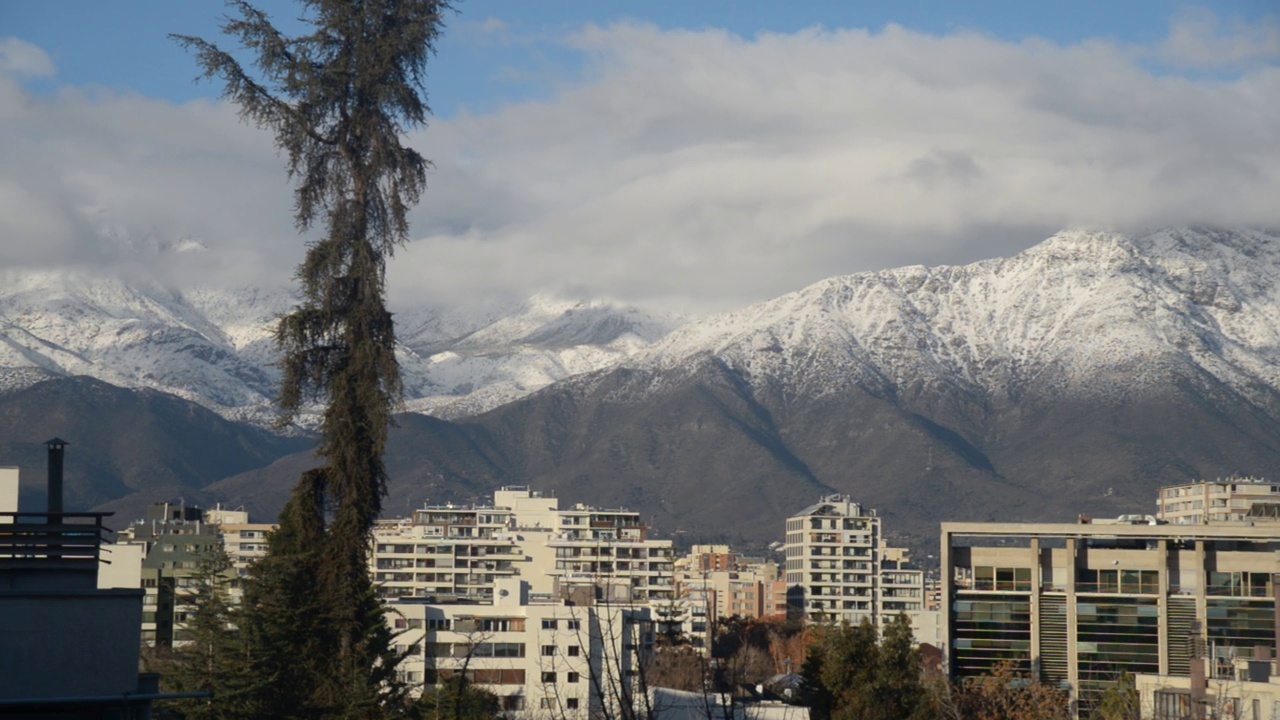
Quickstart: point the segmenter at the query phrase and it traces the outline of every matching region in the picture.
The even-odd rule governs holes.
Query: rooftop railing
[[[56,513],[0,512],[0,570],[80,570],[96,572],[100,558],[100,548],[107,530],[102,520],[113,513]]]

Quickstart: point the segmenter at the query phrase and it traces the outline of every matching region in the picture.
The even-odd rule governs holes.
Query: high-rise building
[[[787,519],[784,547],[789,613],[813,622],[848,622],[856,624],[866,619],[879,626],[889,622],[899,613],[916,614],[923,611],[924,576],[922,571],[913,567],[906,550],[889,546],[884,538],[881,518],[844,495],[830,495]]]

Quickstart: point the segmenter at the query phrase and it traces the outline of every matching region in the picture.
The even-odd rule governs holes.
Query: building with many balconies
[[[410,519],[379,522],[374,529],[372,561],[375,581],[383,598],[446,596],[479,599],[491,598],[496,581],[517,577],[526,581],[535,595],[553,596],[559,587],[568,583],[603,580],[628,586],[632,603],[674,598],[674,553],[671,541],[649,538],[649,528],[641,521],[639,513],[623,509],[602,509],[579,504],[561,511],[556,498],[522,487],[505,487],[495,492],[493,506],[436,506],[417,510]]]
[[[787,519],[783,551],[786,558],[785,574],[788,590],[789,613],[813,622],[848,622],[856,624],[866,619],[880,627],[901,612],[913,617],[923,611],[924,573],[912,566],[907,550],[888,546],[884,538],[881,517],[843,495],[830,495]]]
[[[1203,481],[1161,488],[1157,501],[1157,518],[1161,521],[1179,525],[1227,522],[1280,522],[1280,483],[1272,483],[1260,478],[1247,477],[1243,478],[1234,477],[1212,481]]]

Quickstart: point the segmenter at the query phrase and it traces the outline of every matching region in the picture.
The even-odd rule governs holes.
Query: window
[[[450,619],[446,618],[428,618],[426,621],[426,626],[428,630],[450,630],[452,624]]]
[[[541,675],[542,683],[555,683],[557,679],[557,674],[553,671],[544,671]]]
[[[567,621],[566,625],[568,630],[580,630],[580,620],[572,619]]]
[[[579,709],[579,702],[578,698],[566,698],[566,709]],[[1255,700],[1255,704],[1259,701]]]
[[[567,648],[567,652],[568,656],[573,657],[578,657],[580,654],[580,646],[572,645]]]
[[[1031,568],[1002,568],[986,566],[975,566],[973,570],[974,590],[1021,591],[1031,591]]]
[[[1159,571],[1149,570],[1102,569],[1097,570],[1081,569],[1077,577],[1077,591],[1082,592],[1140,594],[1157,594],[1159,590]]]
[[[554,619],[543,619],[541,625],[542,629],[548,629],[552,630],[557,629],[557,621]]]
[[[554,645],[545,645],[541,647],[541,656],[553,656],[555,653],[555,649],[556,649]]]
[[[579,673],[575,672],[568,672],[566,681],[569,683],[577,683],[580,681],[580,677]]]

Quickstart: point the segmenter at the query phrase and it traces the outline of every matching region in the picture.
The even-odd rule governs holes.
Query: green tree
[[[907,720],[926,717],[927,709],[921,702],[923,691],[919,653],[916,649],[909,620],[903,614],[888,625],[882,639],[868,619],[857,625],[826,626],[818,632],[814,645],[810,647],[802,673],[806,679],[807,703],[815,720]]]
[[[294,492],[294,506],[281,517],[281,530],[271,539],[268,561],[249,583],[275,586],[292,593],[309,592],[315,601],[298,621],[274,629],[262,624],[275,613],[251,621],[257,638],[285,640],[283,647],[308,646],[316,652],[298,668],[274,667],[282,716],[376,717],[400,709],[404,693],[395,676],[388,635],[371,627],[379,612],[367,571],[368,536],[386,491],[386,473],[382,458],[393,410],[401,391],[392,318],[385,304],[385,268],[388,257],[408,236],[407,212],[423,191],[428,161],[400,140],[406,131],[424,124],[428,113],[423,86],[427,62],[441,31],[449,0],[303,0],[302,18],[312,31],[294,38],[281,33],[266,14],[242,0],[232,0],[222,30],[254,56],[251,69],[211,42],[191,36],[173,36],[195,55],[206,76],[223,80],[225,97],[238,105],[243,118],[273,132],[295,182],[295,221],[301,233],[322,224],[297,272],[302,298],[299,306],[281,319],[275,336],[282,352],[281,422],[290,422],[313,402],[323,403],[317,452],[325,464],[304,474]],[[304,602],[302,593],[272,601],[256,590],[250,611],[266,610],[272,602]]]
[[[922,718],[925,710],[921,702],[923,691],[920,654],[915,642],[910,620],[905,614],[900,614],[885,628],[879,647],[877,661],[877,676],[873,691],[877,714],[867,717],[874,717],[899,719]]]
[[[254,667],[252,651],[236,623],[237,611],[229,593],[239,574],[224,550],[219,546],[216,551],[200,563],[193,578],[189,600],[192,609],[189,613],[183,642],[167,654],[160,669],[166,691],[179,693],[214,692],[213,697],[206,699],[188,699],[173,702],[173,709],[188,720],[217,720],[261,716],[259,702],[263,680]]]

